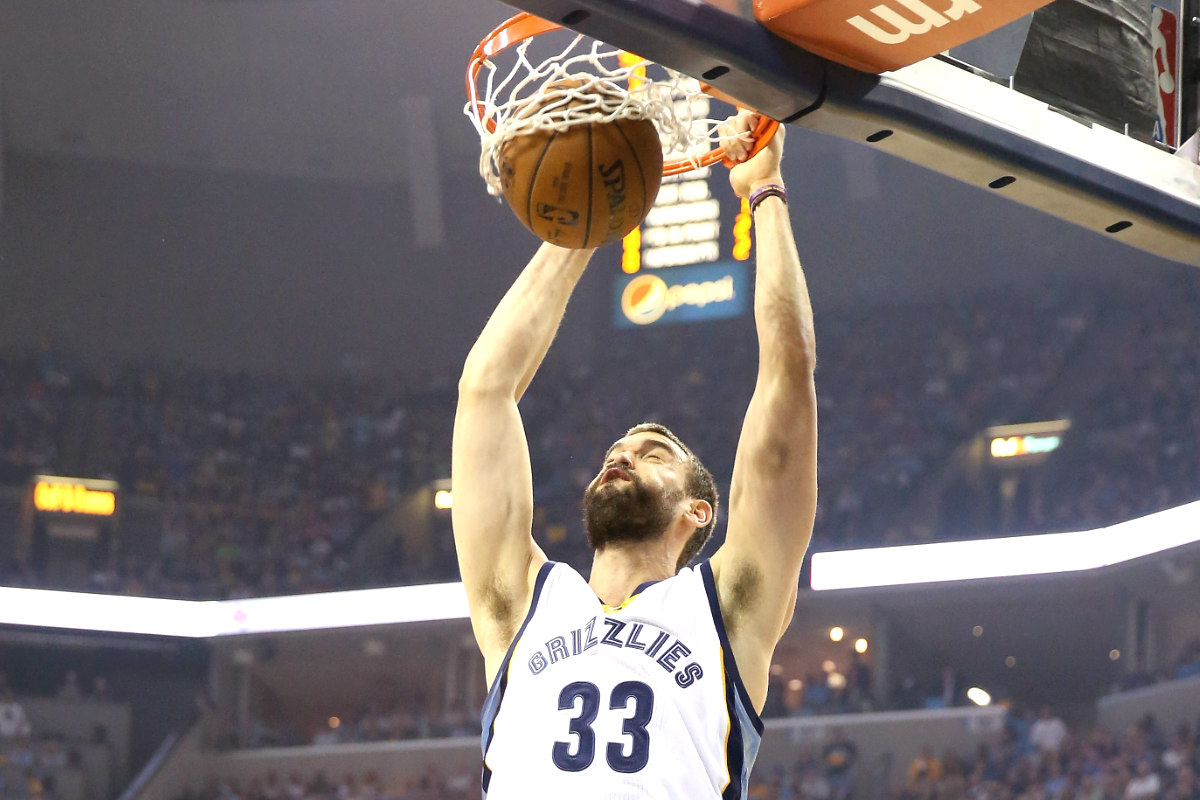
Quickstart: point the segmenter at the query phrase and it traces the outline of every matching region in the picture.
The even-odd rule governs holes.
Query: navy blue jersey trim
[[[729,777],[729,781],[722,794],[722,800],[743,800],[743,785],[744,747],[742,737],[742,727],[736,711],[736,707],[732,689],[727,680],[726,691],[726,699],[728,710],[730,727],[726,749],[727,772]]]
[[[711,611],[724,655],[725,671],[744,707],[757,733],[761,736],[764,730],[764,725],[753,704],[741,678],[723,620],[710,561],[706,559],[699,566]],[[734,713],[736,707],[730,702],[730,714]]]
[[[645,590],[650,587],[662,581],[660,580],[651,580],[643,583],[637,586],[629,596],[623,603],[612,606],[608,606],[601,598],[597,596],[597,601],[606,608],[617,609],[621,608]]]
[[[643,583],[636,587],[631,596],[639,594],[651,586],[662,581],[658,580],[651,580]]]
[[[486,697],[481,714],[481,718],[483,734],[482,751],[484,762],[481,786],[486,795],[492,772],[486,763],[486,755],[494,734],[494,725],[507,685],[509,665],[514,651],[535,612],[544,586],[550,572],[557,562],[547,561],[539,570],[533,590],[529,609],[525,618],[509,646]]]

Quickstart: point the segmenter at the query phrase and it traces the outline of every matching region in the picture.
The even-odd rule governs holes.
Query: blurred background
[[[489,0],[406,3],[389,0],[177,0],[84,5],[56,0],[0,0],[0,586],[139,597],[221,601],[457,581],[448,512],[433,500],[447,485],[457,370],[488,314],[538,244],[478,177],[479,139],[463,113],[462,74],[474,43],[515,10]],[[820,493],[813,552],[1092,530],[1200,500],[1200,275],[850,142],[791,128],[784,167],[794,228],[816,308],[821,416]],[[1124,564],[1076,573],[902,587],[810,592],[806,567],[795,620],[777,651],[754,792],[761,798],[1196,798],[1200,724],[1200,547],[1194,542]],[[0,624],[0,798],[477,798],[483,667],[465,619],[214,637],[105,633],[87,627]],[[740,301],[671,310],[652,325],[635,325],[621,304],[622,250],[612,246],[594,257],[548,359],[522,404],[535,471],[535,535],[551,558],[587,566],[579,501],[607,446],[633,423],[652,418],[676,430],[728,489],[736,440],[757,365],[753,321]],[[747,299],[754,261],[737,258],[739,204],[721,168],[682,178],[678,198],[700,198],[699,228],[646,223],[641,269],[671,284],[728,280]],[[16,603],[52,604],[59,595],[0,594],[0,619],[12,620]]]

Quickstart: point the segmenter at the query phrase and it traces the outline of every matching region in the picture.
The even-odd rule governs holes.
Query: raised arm
[[[461,377],[452,446],[453,529],[461,575],[466,589],[474,633],[485,658],[487,674],[490,682],[528,609],[536,574],[546,558],[532,538],[533,491],[529,452],[517,404],[547,352],[563,316],[570,295],[585,268],[592,251],[568,250],[544,243],[501,301],[468,355]]]
[[[755,389],[743,424],[732,476],[726,542],[711,560],[723,611],[738,667],[752,699],[760,708],[766,697],[769,667],[774,648],[791,619],[800,570],[812,533],[816,504],[816,450],[815,341],[810,298],[794,241],[786,202],[780,197],[767,195],[754,209],[756,272],[754,307],[759,346],[759,361]],[[785,130],[781,127],[770,145],[753,158],[735,167],[730,174],[734,189],[742,197],[766,185],[783,185],[779,167]],[[755,115],[745,113],[733,123],[743,129],[753,124]],[[744,147],[727,146],[735,160],[744,157]]]

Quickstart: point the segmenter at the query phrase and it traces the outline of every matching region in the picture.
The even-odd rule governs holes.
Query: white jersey
[[[729,800],[746,797],[749,774],[761,740],[762,726],[738,674],[720,613],[711,567],[707,561],[666,580],[643,585],[620,607],[603,606],[582,576],[568,565],[549,561],[538,574],[529,611],[494,679],[483,708],[483,790],[487,800],[528,800],[534,798],[629,800]]]

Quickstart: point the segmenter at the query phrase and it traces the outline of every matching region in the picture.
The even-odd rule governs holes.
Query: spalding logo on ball
[[[632,279],[622,291],[621,308],[627,319],[638,325],[648,325],[660,319],[667,309],[668,286],[659,276],[651,274],[643,274]]]

